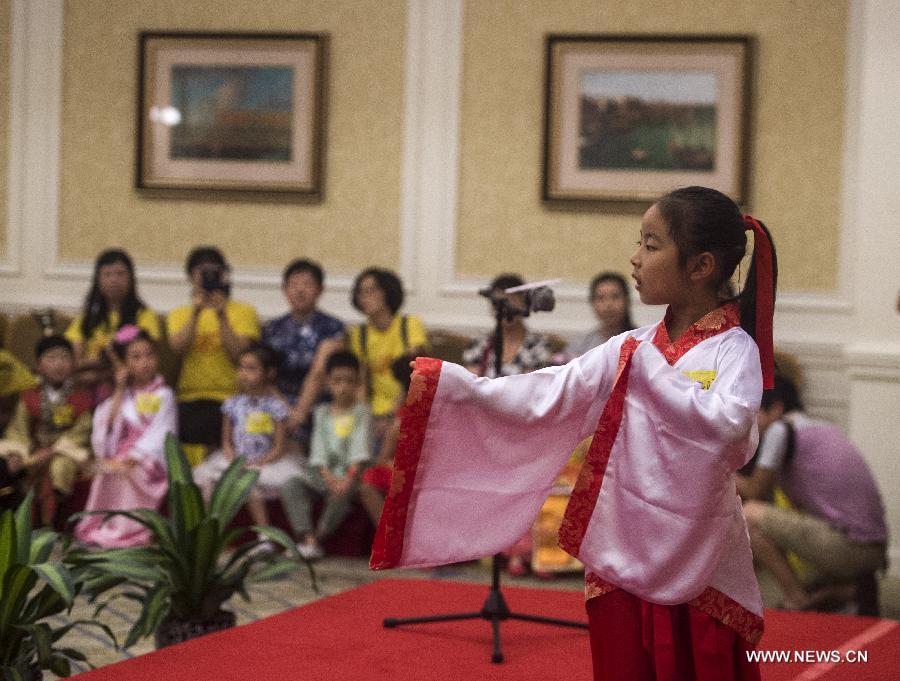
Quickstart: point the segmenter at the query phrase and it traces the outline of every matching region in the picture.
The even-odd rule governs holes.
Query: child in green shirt
[[[313,413],[313,428],[307,472],[303,476],[291,477],[281,488],[282,502],[296,536],[300,538],[298,549],[303,556],[310,559],[318,558],[323,555],[320,542],[335,531],[347,516],[358,493],[358,482],[361,471],[370,460],[370,412],[365,405],[357,401],[357,389],[360,378],[360,363],[351,352],[338,351],[329,358],[326,365],[326,386],[333,401],[318,406]],[[316,528],[312,522],[312,505],[318,497],[325,497],[325,506]]]

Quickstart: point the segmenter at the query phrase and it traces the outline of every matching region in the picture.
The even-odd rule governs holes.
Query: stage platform
[[[383,579],[255,622],[78,675],[78,681],[239,681],[262,678],[268,681],[348,679],[398,681],[491,679],[504,680],[591,679],[588,637],[586,631],[515,621],[501,624],[505,663],[491,664],[491,626],[484,620],[411,625],[389,630],[382,627],[383,617],[405,617],[479,610],[488,590],[486,586],[448,581]],[[767,611],[766,631],[759,650],[789,658],[762,662],[763,681],[889,681],[900,678],[900,621],[845,616]],[[585,620],[583,601],[580,592],[506,586],[503,593],[513,611],[567,619]]]

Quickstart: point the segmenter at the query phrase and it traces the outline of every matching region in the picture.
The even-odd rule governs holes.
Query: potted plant
[[[245,528],[229,528],[230,523],[247,498],[259,475],[258,471],[244,469],[242,457],[233,461],[217,483],[208,502],[204,502],[199,488],[193,481],[191,469],[177,440],[171,434],[166,441],[166,457],[168,469],[168,516],[149,509],[92,512],[126,516],[148,528],[155,541],[148,547],[95,550],[82,549],[69,556],[70,563],[88,571],[90,577],[85,590],[91,601],[98,602],[97,613],[119,596],[141,603],[140,614],[123,642],[126,649],[144,636],[155,634],[157,648],[235,625],[235,615],[222,607],[236,593],[249,600],[245,585],[249,582],[272,578],[296,569],[301,558],[292,539],[283,531],[269,526],[253,526],[253,530],[267,539],[248,541],[227,552],[245,532]],[[287,556],[263,550],[267,540],[286,549]],[[304,561],[316,591],[315,574],[309,561]],[[109,595],[103,602],[98,599],[103,594]]]
[[[54,548],[60,545],[63,560],[69,550],[68,538],[49,530],[33,530],[31,519],[33,497],[30,492],[15,512],[6,509],[0,516],[0,677],[5,681],[32,681],[42,678],[44,670],[49,670],[58,676],[67,677],[71,672],[71,661],[86,662],[86,656],[75,648],[59,647],[58,642],[76,624],[96,626],[107,634],[115,645],[113,633],[103,624],[79,620],[56,626],[49,618],[70,611],[75,598],[83,586],[83,578],[78,570],[71,571],[59,560],[50,560]]]

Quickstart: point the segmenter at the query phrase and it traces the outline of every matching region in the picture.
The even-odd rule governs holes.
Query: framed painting
[[[326,36],[321,34],[248,34],[142,33],[140,37],[140,73],[136,186],[142,190],[289,194],[320,198],[323,188],[323,160]]]
[[[544,201],[652,201],[677,186],[705,185],[722,191],[740,203],[746,199],[752,44],[750,36],[663,36],[549,35],[546,41],[546,80],[543,188]]]

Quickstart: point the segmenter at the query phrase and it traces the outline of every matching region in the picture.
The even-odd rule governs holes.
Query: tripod
[[[392,628],[405,624],[414,624],[482,618],[491,622],[493,635],[493,651],[491,659],[492,663],[502,663],[504,659],[500,636],[500,622],[509,619],[528,621],[537,623],[584,629],[589,628],[586,623],[512,612],[509,608],[501,591],[500,582],[500,557],[496,554],[492,559],[492,583],[486,599],[480,611],[412,618],[385,618],[382,625],[386,628]],[[494,306],[496,324],[493,342],[495,376],[501,376],[503,345],[503,319],[511,320],[515,315],[528,316],[531,310],[548,309],[546,306],[538,308],[538,304],[546,305],[546,299],[541,303],[533,302],[530,291],[524,291],[526,306],[521,308],[512,306],[506,297],[489,296]],[[552,300],[549,309],[552,309]]]

